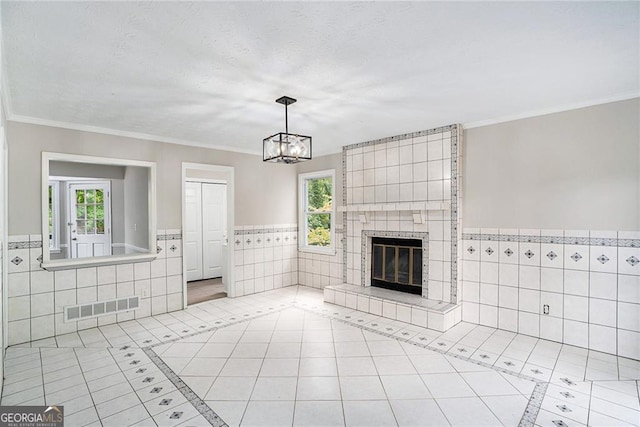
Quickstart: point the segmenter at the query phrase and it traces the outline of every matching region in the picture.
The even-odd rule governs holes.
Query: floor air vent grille
[[[128,297],[112,300],[96,302],[65,307],[64,311],[65,317],[65,321],[76,321],[106,315],[110,315],[139,308],[139,297],[137,296]]]

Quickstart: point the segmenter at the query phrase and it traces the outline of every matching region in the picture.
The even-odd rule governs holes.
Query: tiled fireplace
[[[344,232],[343,253],[343,285],[327,288],[327,298],[335,303],[341,303],[341,292],[363,293],[369,298],[380,298],[390,304],[408,304],[419,309],[425,309],[440,317],[431,325],[438,330],[446,329],[461,320],[458,302],[458,243],[460,239],[460,192],[461,128],[458,124],[439,128],[391,137],[343,147],[343,204],[341,208]],[[372,272],[373,240],[377,237],[391,239],[414,239],[421,242],[421,275],[415,296],[372,286]],[[387,310],[388,317],[398,320],[397,309]],[[428,327],[426,320],[414,322]],[[416,317],[426,319],[430,316],[420,314]],[[394,270],[393,281],[398,282],[398,278]],[[402,317],[404,321],[413,322],[411,318]],[[388,249],[396,256],[397,250]],[[407,284],[407,278],[400,278]]]

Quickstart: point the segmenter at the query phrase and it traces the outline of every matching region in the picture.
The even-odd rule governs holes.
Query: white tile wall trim
[[[183,300],[182,289],[182,279],[181,230],[157,230],[157,258],[150,262],[146,262],[64,270],[52,272],[41,268],[42,254],[42,241],[39,235],[10,236],[8,244],[9,267],[8,272],[8,346],[96,327],[165,313],[182,309]],[[138,296],[139,304],[137,309],[65,322],[65,307],[83,305],[111,300],[132,298]]]
[[[343,236],[342,229],[336,229],[335,235],[336,243],[336,254],[320,254],[303,251],[298,251],[298,284],[320,289],[332,285],[342,284],[342,258]]]
[[[465,229],[462,238],[463,320],[625,357],[640,359],[640,232],[606,231],[487,229]]]
[[[298,278],[297,224],[277,224],[270,225],[237,226],[234,231],[234,248],[236,296],[248,295],[298,284]]]

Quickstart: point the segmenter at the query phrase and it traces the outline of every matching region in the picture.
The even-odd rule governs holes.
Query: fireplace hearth
[[[377,287],[420,295],[422,294],[422,278],[423,254],[422,241],[418,239],[386,238],[382,237],[372,237],[371,272],[371,285]]]

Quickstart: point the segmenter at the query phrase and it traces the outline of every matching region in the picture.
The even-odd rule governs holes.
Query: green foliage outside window
[[[76,190],[76,201],[77,231],[78,234],[105,234],[104,217],[104,192],[101,190],[86,189],[88,190]]]
[[[332,181],[330,177],[325,178],[311,179],[307,180],[307,228],[308,232],[307,239],[307,244],[314,246],[330,246],[331,242],[331,223],[332,201]]]

